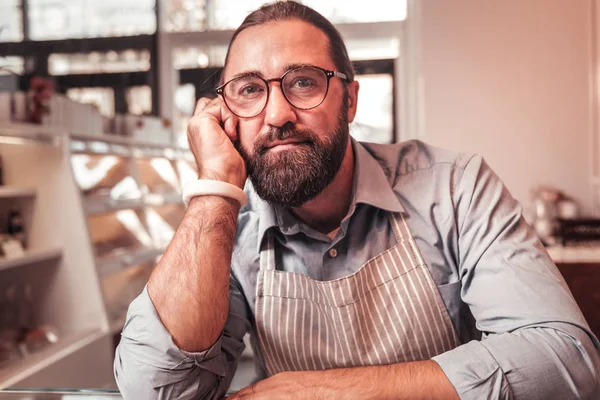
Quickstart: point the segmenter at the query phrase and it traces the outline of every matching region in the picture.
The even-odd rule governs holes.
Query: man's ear
[[[349,83],[348,84],[348,116],[347,114],[348,119],[348,123],[352,123],[356,115],[359,87],[359,82],[355,80]]]

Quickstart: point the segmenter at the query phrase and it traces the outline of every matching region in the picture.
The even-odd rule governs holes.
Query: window
[[[371,0],[367,3],[363,0],[302,0],[303,3],[313,8],[334,23],[355,23],[389,21],[401,21],[407,18],[407,0]],[[207,28],[211,30],[234,29],[239,26],[247,14],[268,1],[261,0],[246,0],[242,2],[237,0],[209,0],[207,20]]]
[[[101,114],[106,117],[115,117],[115,101],[114,90],[111,88],[73,88],[67,90],[66,94],[71,100],[86,104],[92,104],[99,108]]]
[[[24,40],[22,21],[21,0],[2,0],[0,7],[0,42],[16,42]]]
[[[61,0],[29,0],[29,12],[30,34],[32,40],[45,40],[75,38],[129,36],[144,34],[153,34],[156,30],[155,0]]]
[[[149,71],[151,64],[151,56],[149,50],[127,50],[119,52],[114,51],[104,52],[78,53],[66,54],[51,54],[48,59],[48,67],[50,75],[69,75],[78,74],[111,73]]]
[[[317,0],[302,0],[303,3],[313,8],[335,24],[344,23],[359,23],[389,21],[402,21],[406,19],[407,13],[407,0],[370,0],[367,2],[363,0],[331,0],[327,1]]]
[[[258,8],[268,1],[260,0],[244,0],[243,2],[235,0],[210,0],[210,6],[207,21],[209,30],[218,30],[233,29],[237,28],[248,14],[252,11]]]
[[[165,2],[165,19],[164,24],[166,32],[177,32],[204,31],[206,28],[206,0],[169,0]]]
[[[19,75],[23,75],[25,71],[24,61],[24,57],[14,56],[5,56],[0,58],[0,75],[10,75],[14,74]]]
[[[138,115],[150,115],[152,112],[152,91],[150,86],[146,85],[142,86],[137,86],[131,87],[127,89],[126,94],[127,110],[129,114]]]
[[[196,93],[194,84],[189,84],[180,85],[175,92],[175,103],[177,111],[177,117],[178,125],[175,126],[175,130],[177,145],[184,148],[188,146],[187,139],[187,126],[192,115],[193,114],[196,102]]]
[[[388,38],[355,39],[345,40],[350,59],[354,61],[361,60],[390,59],[394,59],[398,57],[400,52],[400,45],[399,38]]]
[[[214,45],[212,46],[175,48],[173,52],[173,61],[175,70],[212,67],[218,67],[223,66],[227,50],[227,45]]]
[[[358,98],[357,113],[354,121],[350,126],[350,131],[353,137],[360,141],[364,141],[380,143],[390,143],[394,142],[393,97],[393,76],[389,74],[373,74],[371,75],[357,75],[356,78],[360,85],[360,89]]]

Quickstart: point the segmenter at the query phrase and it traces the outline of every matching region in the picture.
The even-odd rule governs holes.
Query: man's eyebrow
[[[251,76],[255,76],[260,77],[265,79],[261,72],[257,70],[248,70],[234,75],[231,79],[235,79],[237,78]],[[312,64],[304,63],[288,63],[290,64],[285,64],[283,67],[283,73],[293,69],[305,67],[313,67],[313,65]]]
[[[251,70],[247,71],[244,71],[240,73],[234,75],[231,79],[234,79],[242,77],[251,76],[255,76],[262,77],[262,74],[257,70]]]
[[[298,68],[307,67],[313,67],[313,65],[312,64],[304,63],[290,63],[283,66],[284,73],[290,70]]]

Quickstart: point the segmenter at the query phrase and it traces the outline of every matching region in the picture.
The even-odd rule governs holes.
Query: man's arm
[[[496,398],[503,399],[597,399],[600,395],[598,376],[600,365],[597,340],[591,332],[561,275],[535,234],[522,217],[522,206],[513,198],[502,182],[479,155],[462,160],[456,167],[453,193],[457,231],[454,247],[450,251],[455,254],[460,280],[444,286],[453,286],[461,303],[466,304],[475,320],[477,329],[483,333],[482,341],[472,341],[434,358],[456,389],[462,399]],[[450,313],[460,314],[458,301],[455,306],[448,305]]]
[[[149,280],[148,293],[165,327],[171,334],[176,345],[186,351],[199,351],[208,349],[216,340],[224,327],[228,310],[228,288],[231,258],[237,224],[237,216],[240,205],[234,200],[217,196],[203,196],[191,200],[184,218],[162,258]],[[188,141],[197,165],[200,179],[217,179],[243,188],[246,180],[245,164],[232,142],[239,140],[237,136],[237,118],[227,108],[220,98],[212,100],[200,99],[188,128]]]
[[[445,290],[454,292],[454,299],[447,306],[450,313],[458,316],[461,301],[468,305],[484,340],[469,342],[427,361],[387,366],[313,372],[302,375],[280,374],[266,380],[267,386],[255,385],[254,390],[290,385],[296,388],[297,398],[292,391],[288,398],[302,399],[303,390],[313,390],[314,394],[335,386],[340,390],[328,393],[328,400],[347,398],[365,389],[367,398],[395,399],[412,398],[442,398],[458,394],[461,399],[545,400],[550,399],[600,399],[598,376],[600,369],[599,346],[557,269],[535,235],[522,218],[520,205],[512,198],[502,183],[480,157],[473,157],[456,168],[456,180],[452,182],[456,208],[456,224],[459,228],[457,247],[449,252],[458,255],[460,281],[445,284]],[[381,391],[370,397],[374,386]],[[455,391],[449,390],[449,382]],[[298,380],[297,384],[287,381]]]
[[[152,274],[146,289],[130,307],[126,324],[115,360],[115,377],[125,398],[156,398],[180,399],[212,398],[225,391],[237,366],[237,358],[243,349],[242,338],[248,327],[247,320],[242,317],[243,304],[230,307],[230,266],[240,204],[233,200],[217,196],[202,196],[191,199],[186,213],[171,242]],[[213,100],[201,99],[188,127],[188,140],[197,164],[200,179],[220,180],[243,188],[246,178],[245,164],[232,143],[237,140],[237,119],[219,98]]]
[[[180,349],[192,352],[205,350],[215,343],[223,330],[229,309],[229,283],[231,258],[239,208],[239,204],[234,200],[213,196],[204,196],[191,199],[188,209],[174,237],[149,280],[148,293],[166,329],[170,332],[174,342]]]
[[[282,400],[291,399],[342,400],[350,398],[357,400],[388,400],[392,399],[401,400],[419,400],[423,399],[450,400],[458,400],[459,398],[454,388],[436,363],[430,360],[389,365],[301,372],[284,372],[250,386],[227,398],[229,400],[241,399],[247,396],[253,400],[271,399],[276,398]]]
[[[222,334],[208,350],[200,352],[187,352],[178,348],[174,343],[170,334],[163,325],[145,289],[130,305],[125,326],[115,356],[114,370],[117,383],[124,399],[163,399],[168,400],[207,399],[220,399],[226,393],[237,368],[238,360],[244,348],[243,338],[250,328],[248,305],[236,279],[232,276],[230,282],[229,315]]]

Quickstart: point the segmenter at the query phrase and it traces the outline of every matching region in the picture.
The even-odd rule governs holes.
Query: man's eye
[[[247,85],[243,87],[242,87],[239,92],[241,96],[250,96],[255,95],[261,93],[263,89],[261,86],[257,85]]]
[[[311,79],[307,78],[296,78],[292,83],[291,88],[296,89],[309,89],[315,87],[316,85],[315,81]]]

